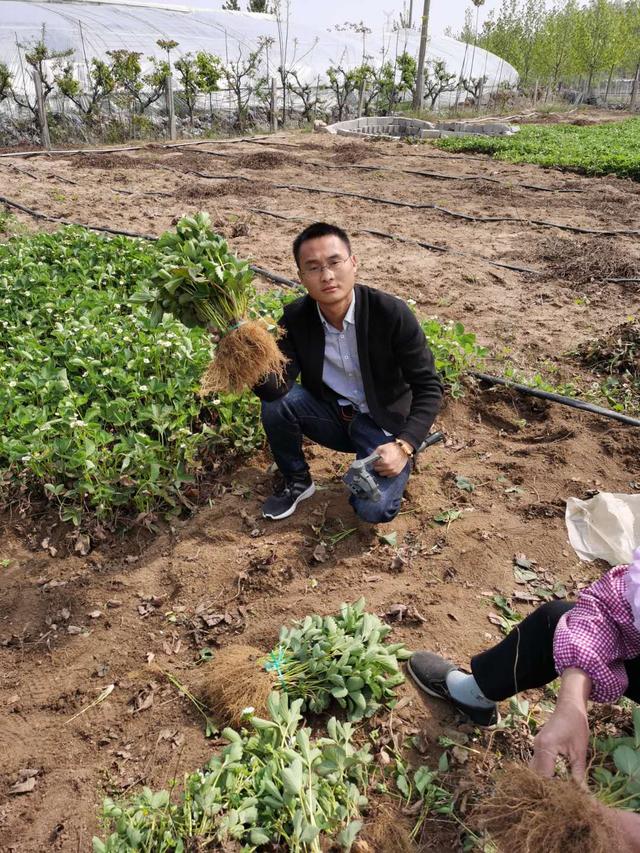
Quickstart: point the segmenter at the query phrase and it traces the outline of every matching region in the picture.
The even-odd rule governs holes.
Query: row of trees
[[[369,31],[361,24],[348,24],[363,34],[362,62],[358,67],[349,69],[335,62],[326,71],[328,86],[302,79],[296,67],[297,60],[295,43],[286,69],[270,60],[270,50],[275,50],[276,39],[263,37],[253,50],[239,49],[236,57],[223,62],[221,58],[204,50],[175,57],[178,41],[165,39],[157,40],[161,58],[151,57],[144,67],[142,53],[122,49],[109,51],[104,59],[75,62],[72,51],[56,52],[47,45],[45,31],[37,43],[21,48],[22,80],[14,80],[8,68],[0,62],[0,102],[10,97],[20,107],[31,112],[38,126],[42,120],[37,99],[28,93],[33,89],[26,84],[29,76],[39,79],[45,114],[52,94],[71,102],[91,132],[98,132],[107,108],[110,114],[113,108],[129,116],[132,136],[151,106],[169,94],[169,77],[192,126],[208,95],[209,112],[213,121],[213,94],[225,90],[233,102],[237,126],[242,130],[249,120],[252,109],[257,108],[267,121],[271,121],[274,108],[271,77],[277,75],[281,82],[279,95],[282,120],[294,113],[305,121],[333,114],[339,120],[354,112],[365,115],[389,113],[396,109],[399,103],[410,98],[416,88],[417,66],[415,58],[405,51],[393,58],[384,57],[376,64],[366,50],[366,36]],[[443,61],[427,63],[424,85],[427,106],[433,109],[439,96],[461,84],[456,75],[449,73]],[[469,93],[478,82],[462,80],[462,84]],[[327,88],[332,93],[330,109],[324,99]]]
[[[606,97],[615,75],[634,79],[632,106],[637,102],[640,79],[640,0],[591,0],[586,4],[570,0],[503,0],[500,9],[489,14],[480,32],[476,28],[477,19],[470,8],[467,12],[464,30],[455,37],[472,44],[477,44],[503,58],[519,71],[521,87],[531,86],[536,80],[551,88],[582,80],[589,95],[593,96],[596,86],[606,84]],[[485,0],[471,0],[478,7]]]

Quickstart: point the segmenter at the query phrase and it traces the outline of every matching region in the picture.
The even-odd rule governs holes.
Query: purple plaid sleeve
[[[613,702],[620,698],[628,687],[628,680],[623,661],[640,656],[640,630],[635,626],[639,614],[635,612],[634,593],[636,582],[631,566],[617,566],[581,593],[575,607],[562,617],[556,629],[554,640],[554,656],[556,668],[560,675],[566,668],[575,667],[587,673],[592,681],[591,699],[600,702]]]

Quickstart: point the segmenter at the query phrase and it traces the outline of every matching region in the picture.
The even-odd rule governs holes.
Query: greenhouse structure
[[[107,52],[121,49],[140,52],[146,60],[151,56],[163,57],[163,52],[157,45],[158,39],[170,39],[179,43],[171,57],[204,50],[228,62],[252,51],[267,39],[270,47],[264,59],[272,64],[266,75],[276,75],[280,60],[277,19],[270,15],[212,9],[205,1],[191,0],[190,5],[161,5],[134,0],[65,2],[38,2],[34,0],[0,0],[0,61],[9,67],[16,89],[30,90],[33,85],[24,62],[24,50],[42,38],[43,26],[48,47],[56,51],[73,50],[72,62],[79,79],[92,58],[108,59]],[[321,84],[326,81],[326,71],[333,64],[348,69],[362,64],[363,36],[351,30],[328,30],[321,16],[321,5],[310,16],[308,7],[293,4],[288,34],[287,67],[295,70],[301,80]],[[495,55],[445,36],[433,34],[429,40],[427,60],[443,60],[449,73],[469,78],[486,77],[484,91],[488,92],[503,84],[514,84],[518,79],[514,68]],[[419,29],[402,29],[389,26],[387,30],[378,29],[366,35],[365,51],[372,62],[392,61],[405,50],[417,57],[420,36]]]

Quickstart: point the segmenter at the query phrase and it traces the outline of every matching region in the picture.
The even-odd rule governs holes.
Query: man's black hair
[[[309,240],[333,235],[339,238],[345,244],[351,256],[351,246],[349,238],[346,232],[341,228],[335,225],[323,222],[316,222],[304,229],[295,239],[293,245],[293,252],[297,266],[300,267],[300,250],[303,243]]]

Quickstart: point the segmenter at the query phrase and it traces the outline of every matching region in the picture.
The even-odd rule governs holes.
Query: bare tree
[[[450,74],[447,70],[445,61],[440,60],[436,60],[427,64],[427,68],[425,74],[425,91],[426,97],[430,99],[429,109],[434,110],[437,100],[442,94],[455,91],[457,86],[456,74]]]
[[[248,105],[257,85],[256,76],[260,63],[262,48],[260,47],[245,57],[240,46],[235,60],[229,60],[222,70],[228,85],[235,98],[238,117],[238,124],[240,131],[244,130],[246,123]]]

